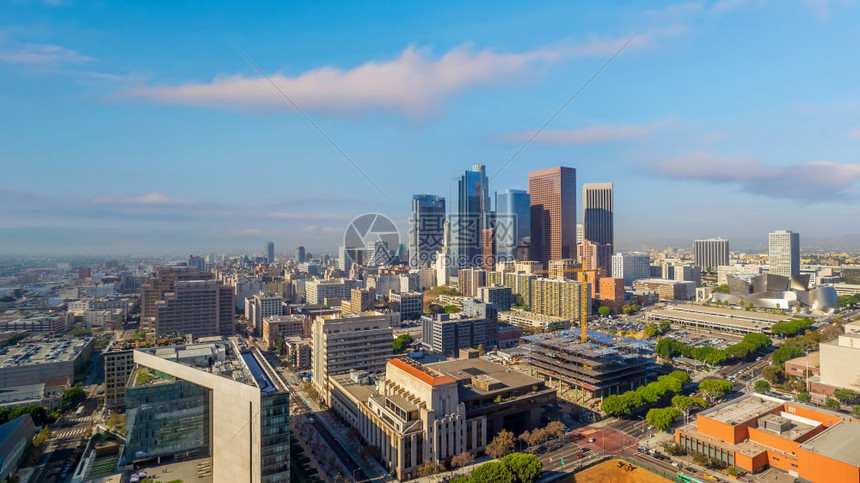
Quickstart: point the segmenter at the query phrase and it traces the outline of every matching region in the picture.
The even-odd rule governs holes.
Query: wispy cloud
[[[0,46],[0,62],[5,63],[32,65],[39,65],[63,63],[75,63],[88,62],[94,60],[92,57],[85,56],[74,50],[55,45],[43,44],[29,44],[4,45]]]
[[[160,193],[152,192],[137,196],[127,196],[123,197],[109,196],[101,196],[93,198],[90,201],[95,204],[132,205],[154,206],[157,205],[193,205],[199,203],[195,201],[172,198]]]
[[[407,47],[397,58],[384,61],[370,61],[348,70],[331,66],[316,68],[294,76],[279,72],[270,75],[273,82],[304,109],[335,114],[350,114],[371,110],[394,112],[416,118],[438,112],[446,99],[457,93],[477,86],[504,83],[522,75],[538,63],[549,63],[568,59],[611,55],[629,39],[620,37],[608,39],[593,39],[578,45],[536,49],[522,53],[499,53],[490,49],[476,50],[468,45],[458,47],[436,58],[429,48]],[[158,103],[262,111],[288,111],[293,109],[264,78],[239,75],[220,75],[208,82],[194,82],[171,86],[148,86],[132,88],[124,92],[127,97],[147,99]],[[627,48],[632,49],[653,46],[659,37],[676,34],[672,29],[652,32],[638,36]]]
[[[620,141],[644,137],[672,123],[671,119],[664,119],[645,124],[609,125],[599,125],[568,129],[558,129],[544,130],[532,141],[536,143],[567,145],[572,144],[594,144]],[[523,131],[504,135],[502,139],[510,141],[524,141],[530,139],[536,131]]]
[[[780,199],[790,199],[808,202],[856,201],[858,193],[853,189],[860,181],[860,163],[838,163],[827,161],[819,161],[780,166],[767,164],[756,158],[733,157],[709,153],[692,153],[662,160],[651,166],[652,170],[662,175],[687,180],[736,186],[743,192]]]

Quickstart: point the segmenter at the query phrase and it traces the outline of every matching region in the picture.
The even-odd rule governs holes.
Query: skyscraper
[[[614,226],[613,222],[614,206],[613,183],[585,183],[582,188],[583,194],[583,239],[599,245],[610,245],[614,247]]]
[[[548,266],[548,261],[554,259],[570,258],[575,255],[576,229],[576,170],[568,167],[556,167],[529,173],[530,214],[531,232],[530,257],[534,260],[540,261],[544,266]]]
[[[721,238],[712,238],[710,239],[694,240],[693,248],[694,252],[694,264],[699,267],[704,271],[716,272],[719,266],[729,266],[729,241]]]
[[[778,230],[769,234],[769,273],[788,277],[799,275],[800,266],[799,245],[799,233],[783,230]]]
[[[267,263],[270,264],[274,263],[274,243],[270,241],[271,242],[267,242]]]
[[[409,222],[408,244],[409,254],[409,264],[411,268],[428,268],[432,266],[436,252],[441,251],[444,240],[444,225],[446,209],[445,198],[439,196],[423,194],[413,194],[411,216]]]
[[[485,213],[490,211],[488,183],[484,164],[474,164],[470,170],[457,177],[452,181],[450,203],[448,207],[451,224],[451,252],[457,266],[462,267],[471,267],[478,261],[481,250],[481,237]]]
[[[496,255],[499,260],[516,260],[516,245],[530,236],[531,227],[530,216],[530,195],[524,190],[516,190],[510,189],[497,192],[496,197],[495,233],[496,243]]]
[[[297,254],[296,258],[297,262],[302,263],[306,262],[306,254],[305,247],[301,246],[298,246],[296,250],[297,250]]]

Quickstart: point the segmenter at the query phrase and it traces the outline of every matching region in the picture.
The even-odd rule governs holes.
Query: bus
[[[75,416],[76,418],[80,418],[83,414],[84,409],[84,405],[80,405],[78,409],[76,411]]]

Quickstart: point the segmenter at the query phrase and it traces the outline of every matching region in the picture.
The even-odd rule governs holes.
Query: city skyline
[[[545,4],[539,12],[518,4],[378,7],[291,5],[262,15],[259,6],[202,10],[189,5],[156,4],[115,9],[69,2],[25,2],[0,5],[0,104],[5,111],[0,137],[0,236],[3,254],[84,254],[258,252],[270,240],[278,247],[308,246],[312,253],[336,253],[350,219],[371,211],[395,219],[405,240],[412,194],[423,193],[447,197],[451,178],[476,163],[486,164],[490,199],[503,190],[527,188],[527,173],[561,165],[577,169],[578,194],[584,183],[612,182],[617,192],[614,198],[616,251],[644,246],[689,247],[694,239],[723,236],[741,250],[751,238],[765,251],[769,231],[790,229],[811,240],[859,233],[844,221],[858,217],[860,124],[856,120],[860,101],[853,92],[859,72],[846,46],[860,39],[856,5],[721,1],[712,2],[600,5]],[[231,41],[268,75],[366,175],[366,180],[235,50]],[[628,47],[517,156],[518,149],[628,40]],[[745,221],[751,209],[769,223]]]

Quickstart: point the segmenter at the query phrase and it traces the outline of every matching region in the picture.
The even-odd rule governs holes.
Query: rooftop
[[[856,466],[860,466],[860,431],[860,422],[852,420],[845,420],[829,428],[805,442],[800,447],[815,453]]]
[[[738,399],[699,413],[699,416],[707,417],[714,420],[733,426],[755,418],[783,406],[784,402],[775,399],[757,395],[747,395]]]
[[[16,345],[0,349],[0,368],[4,368],[28,365],[52,363],[57,362],[66,362],[74,360],[93,339],[90,337],[80,338],[46,339],[36,342],[30,342],[22,341]]]
[[[766,312],[749,311],[738,309],[723,308],[694,304],[674,304],[665,306],[667,309],[684,312],[701,313],[726,317],[752,319],[773,323],[790,320],[791,316]]]
[[[460,382],[460,399],[465,400],[478,396],[520,388],[526,388],[543,385],[543,381],[502,365],[490,362],[483,359],[462,359],[428,364],[429,367]],[[488,385],[499,382],[504,387],[486,390],[471,383],[473,378]]]
[[[422,365],[414,361],[402,359],[391,359],[388,363],[427,384],[433,386],[457,382],[449,376],[443,375],[432,369],[427,366]]]
[[[785,364],[790,364],[802,366],[806,366],[808,363],[808,367],[812,368],[816,368],[820,367],[820,352],[816,351],[803,356],[788,360]]]

